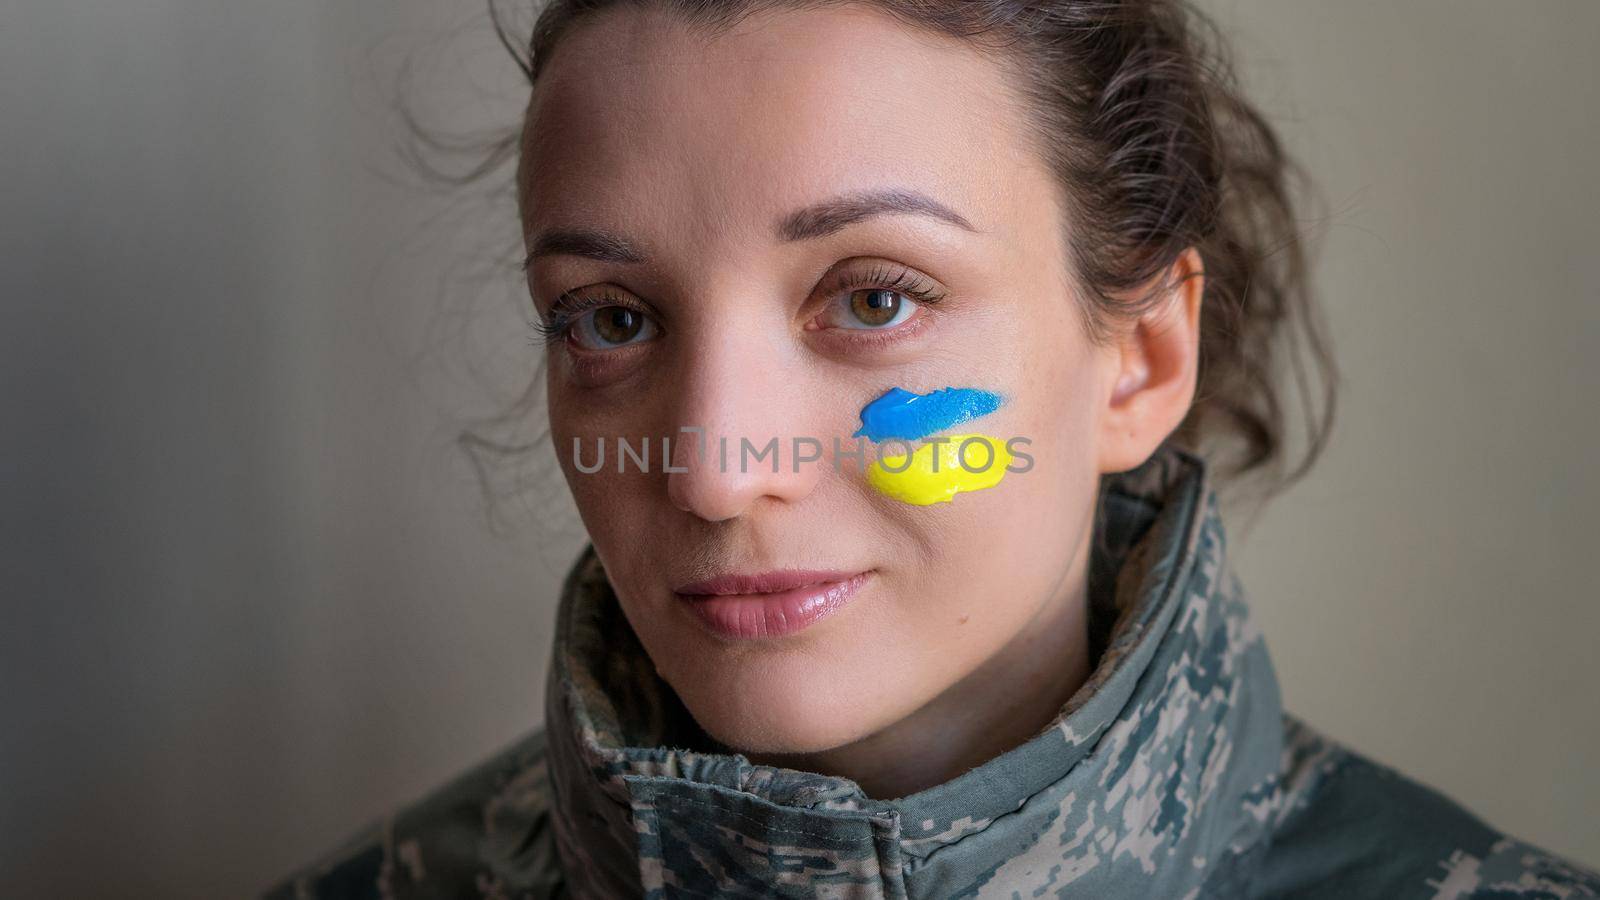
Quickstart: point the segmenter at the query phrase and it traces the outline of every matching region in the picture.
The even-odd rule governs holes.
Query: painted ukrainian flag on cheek
[[[952,501],[957,493],[991,488],[1001,481],[1012,458],[1004,441],[992,436],[978,433],[949,434],[912,449],[909,442],[927,439],[946,429],[993,412],[1004,400],[996,393],[977,389],[948,387],[923,395],[894,387],[864,407],[861,413],[862,426],[853,437],[866,437],[875,442],[896,441],[904,443],[908,452],[884,456],[872,463],[867,472],[868,481],[879,493],[912,505],[926,505]]]

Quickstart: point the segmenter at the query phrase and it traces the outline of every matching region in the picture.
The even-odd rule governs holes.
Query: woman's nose
[[[708,521],[721,521],[743,515],[762,502],[797,502],[811,494],[827,462],[825,437],[809,433],[805,427],[807,417],[792,379],[783,377],[781,367],[754,365],[746,368],[738,377],[701,377],[685,396],[678,432],[672,439],[672,464],[668,469],[668,494],[675,507]]]

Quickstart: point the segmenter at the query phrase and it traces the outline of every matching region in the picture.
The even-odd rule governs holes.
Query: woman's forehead
[[[996,205],[1046,176],[1022,141],[1021,113],[999,67],[971,46],[909,26],[866,6],[761,14],[714,38],[698,34],[659,11],[626,6],[585,23],[563,38],[537,83],[529,106],[525,164],[531,231],[615,204],[634,222],[653,205],[663,217],[681,217],[696,208],[715,218],[749,214],[761,220],[736,224],[768,231],[773,216],[843,191],[868,191],[890,186],[935,196],[983,230],[1008,218]]]

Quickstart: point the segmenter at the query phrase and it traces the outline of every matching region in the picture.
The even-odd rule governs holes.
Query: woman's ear
[[[1098,411],[1098,465],[1101,473],[1121,472],[1143,463],[1188,414],[1197,384],[1201,301],[1204,290],[1203,264],[1197,249],[1189,246],[1168,271],[1168,291],[1134,322],[1121,325],[1106,352],[1102,383],[1103,396]]]

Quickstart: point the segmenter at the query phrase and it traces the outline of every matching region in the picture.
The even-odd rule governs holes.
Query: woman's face
[[[866,7],[760,15],[708,43],[657,11],[615,6],[566,35],[537,83],[529,109],[522,189],[529,250],[531,295],[547,319],[560,296],[592,304],[569,318],[549,352],[548,409],[554,444],[584,522],[628,618],[657,667],[709,734],[746,752],[801,753],[836,748],[894,725],[962,682],[1063,604],[1081,603],[1081,549],[1086,545],[1100,469],[1096,435],[1114,367],[1083,333],[1062,250],[1067,224],[1054,182],[1024,139],[1021,113],[997,65],[963,43],[916,31]],[[922,395],[946,387],[994,392],[999,408],[945,431],[1022,438],[1033,467],[940,503],[914,505],[878,492],[855,460],[833,457],[833,439],[852,450],[864,407],[894,387]],[[733,638],[710,627],[678,589],[714,576],[791,569],[867,573],[844,605],[797,632]],[[904,202],[890,211],[837,201],[887,195],[933,200],[954,217]],[[769,456],[740,469],[741,437],[758,450],[778,438],[778,472]],[[617,438],[636,448],[648,436],[648,472],[630,457],[618,473]],[[794,465],[795,437],[816,439],[823,459]],[[542,239],[555,231],[609,236],[610,240]],[[675,440],[672,472],[662,464],[661,436]],[[696,457],[698,438],[680,427],[704,428],[706,456]],[[719,437],[730,439],[727,467],[718,462]],[[605,466],[588,474],[598,452],[605,443]]]

